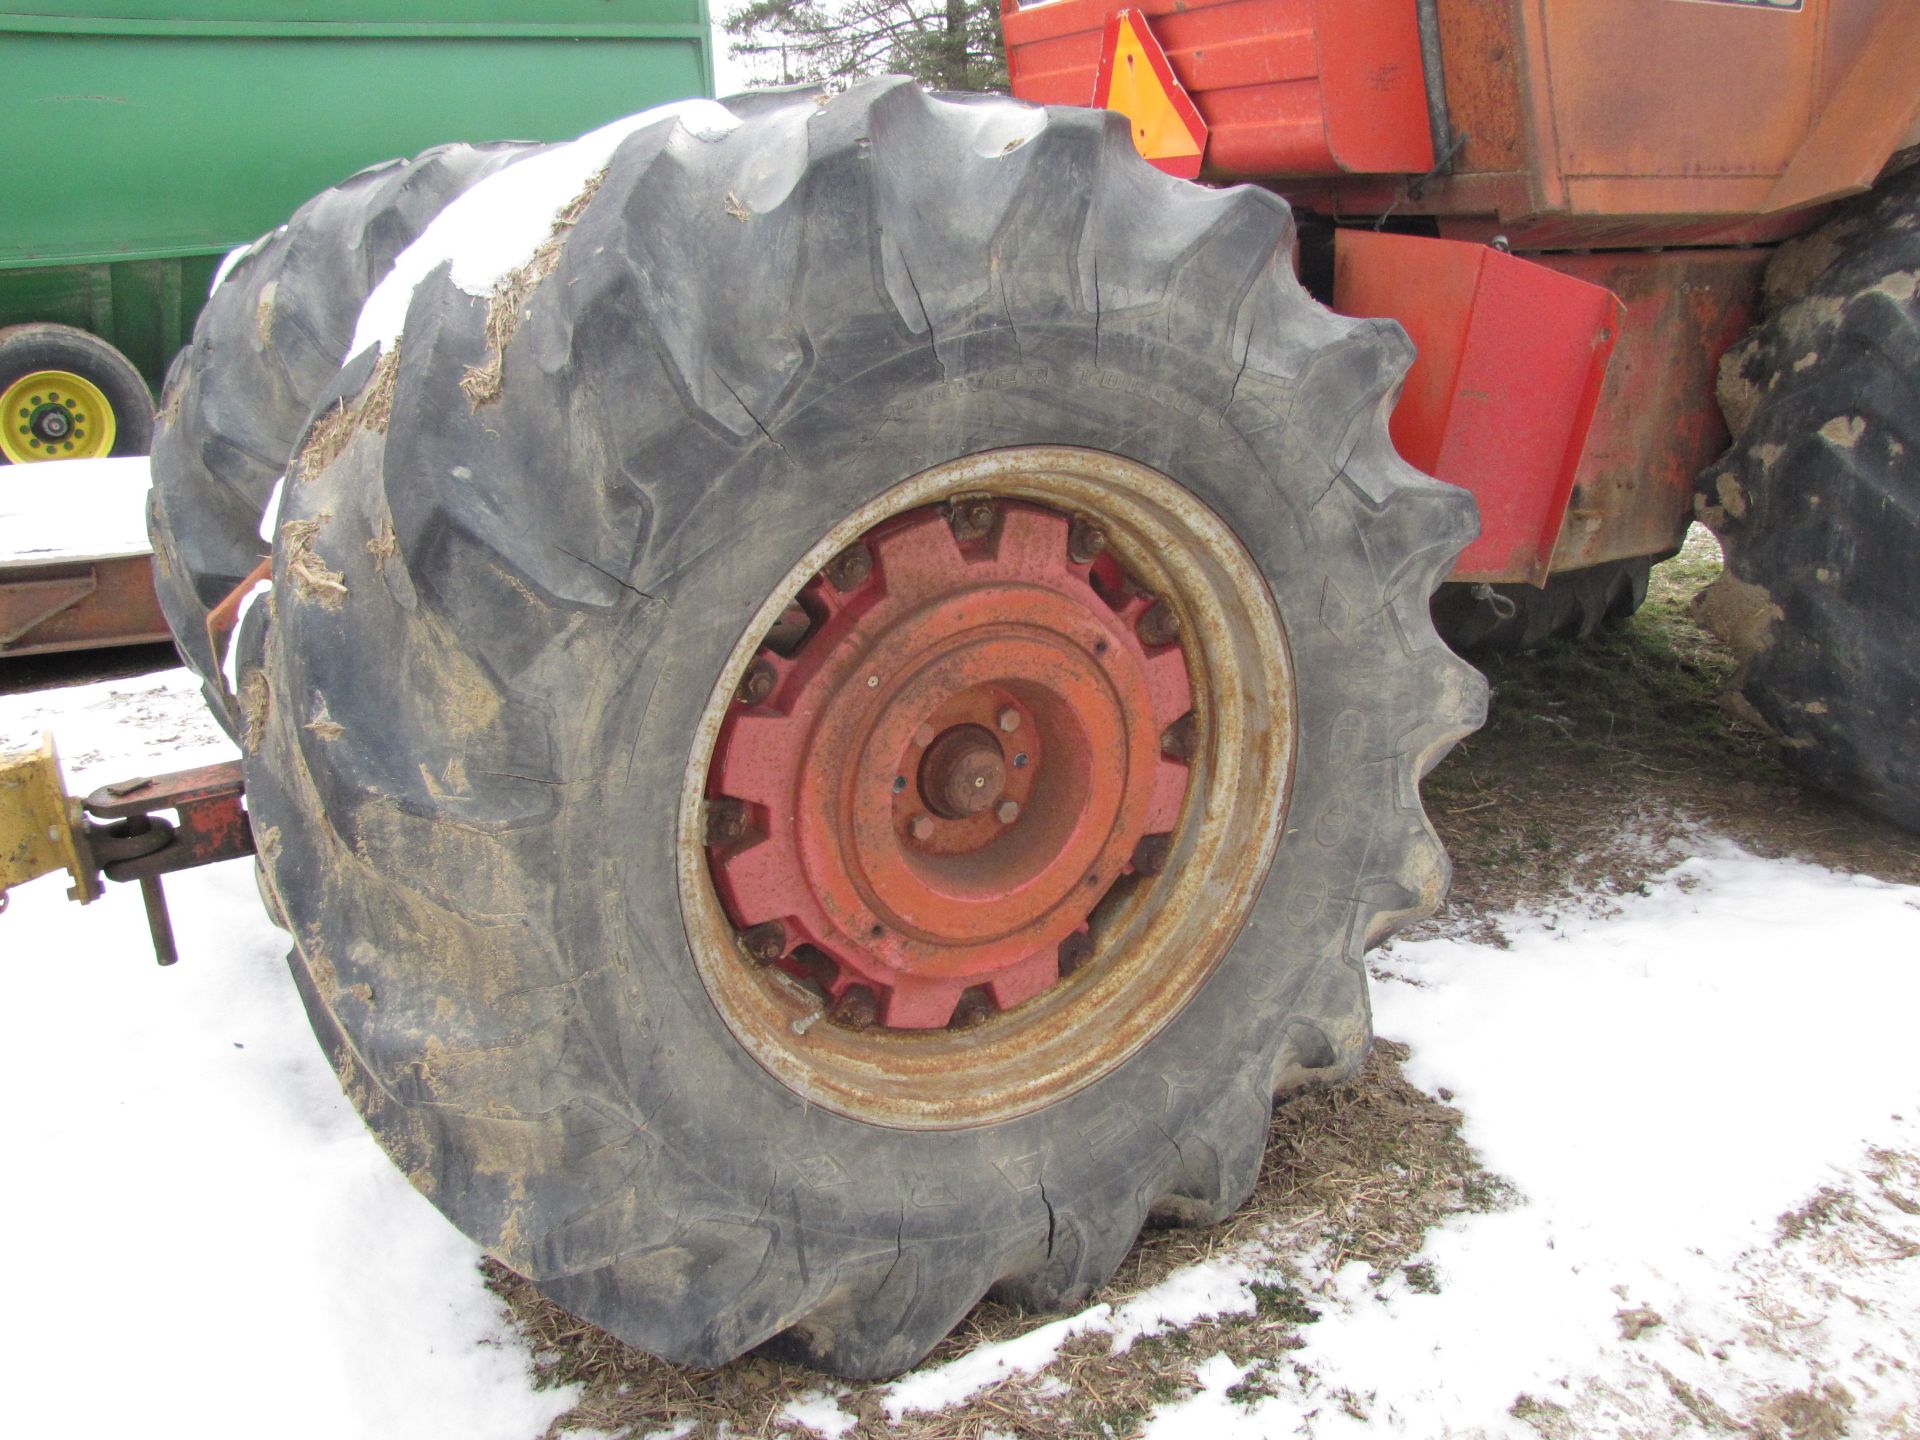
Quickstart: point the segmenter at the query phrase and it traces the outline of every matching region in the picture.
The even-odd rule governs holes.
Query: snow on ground
[[[1920,1226],[1870,1175],[1875,1147],[1920,1155],[1920,1052],[1911,1039],[1920,1004],[1920,890],[1756,857],[1710,841],[1643,896],[1607,913],[1521,919],[1509,926],[1510,951],[1446,940],[1396,945],[1378,969],[1396,978],[1375,986],[1378,1029],[1413,1046],[1408,1079],[1431,1090],[1447,1089],[1468,1118],[1464,1132],[1489,1167],[1515,1182],[1527,1204],[1442,1228],[1426,1248],[1442,1293],[1362,1303],[1363,1277],[1339,1276],[1346,1323],[1313,1335],[1313,1357],[1377,1394],[1375,1420],[1402,1416],[1406,1434],[1432,1434],[1431,1419],[1506,1409],[1523,1390],[1537,1401],[1583,1409],[1609,1390],[1627,1415],[1673,1403],[1662,1368],[1737,1416],[1766,1392],[1843,1384],[1865,1416],[1920,1425]],[[1830,1293],[1782,1299],[1812,1245],[1776,1244],[1783,1217],[1825,1188],[1859,1197],[1911,1252],[1904,1261],[1834,1260]],[[1863,1297],[1891,1279],[1890,1308],[1862,1310]],[[1911,1174],[1890,1192],[1920,1206]]]
[[[1413,1047],[1408,1078],[1464,1110],[1466,1138],[1519,1192],[1511,1208],[1460,1217],[1433,1232],[1415,1270],[1378,1280],[1357,1262],[1332,1272],[1310,1255],[1301,1267],[1321,1318],[1299,1330],[1306,1346],[1263,1374],[1216,1355],[1197,1364],[1201,1392],[1160,1408],[1145,1432],[1156,1440],[1277,1436],[1657,1435],[1720,1422],[1815,1435],[1820,1405],[1858,1434],[1920,1436],[1920,1052],[1910,1038],[1920,1006],[1920,890],[1757,857],[1704,837],[1698,852],[1640,895],[1556,915],[1507,917],[1508,949],[1454,938],[1398,943],[1376,959],[1376,1029]],[[1031,1346],[1089,1329],[1135,1334],[1124,1317],[1172,1286],[1194,1292],[1179,1319],[1248,1311],[1262,1262],[1253,1252],[1187,1269],[1114,1313],[1106,1306],[895,1383],[889,1412],[957,1401],[1012,1372],[1038,1369]]]
[[[33,483],[0,484],[0,565],[35,565],[58,561],[102,559],[150,552],[146,523],[146,503],[150,482],[147,456],[127,457],[43,462],[28,472]]]
[[[1465,1111],[1467,1137],[1518,1192],[1509,1208],[1459,1217],[1431,1233],[1417,1277],[1292,1257],[1319,1313],[1281,1365],[1198,1356],[1199,1390],[1148,1417],[1157,1440],[1269,1436],[1638,1435],[1717,1425],[1784,1434],[1920,1435],[1920,1054],[1909,1038],[1920,1003],[1920,890],[1749,855],[1708,837],[1644,894],[1504,919],[1508,949],[1454,938],[1399,942],[1375,958],[1377,1029],[1412,1046],[1409,1077]],[[0,1073],[15,1099],[3,1139],[16,1180],[0,1200],[14,1260],[10,1385],[0,1425],[23,1434],[70,1427],[77,1412],[96,1433],[280,1434],[533,1437],[569,1398],[529,1388],[526,1350],[506,1329],[475,1273],[476,1254],[388,1164],[345,1104],[307,1029],[244,864],[169,879],[183,960],[172,972],[151,965],[137,894],[120,887],[83,912],[48,878],[16,892],[0,928],[9,1022]],[[0,746],[25,746],[42,727],[59,733],[74,788],[231,754],[182,671],[0,700]],[[878,1396],[889,1417],[957,1404],[1007,1376],[1043,1372],[1073,1335],[1107,1334],[1116,1346],[1207,1316],[1248,1312],[1275,1262],[1256,1245],[1177,1272],[1148,1293],[1065,1318],[897,1381]],[[784,1414],[826,1436],[852,1426],[850,1391],[826,1382]],[[112,1346],[114,1384],[100,1383],[102,1344]]]
[[[526,1349],[508,1330],[476,1270],[478,1255],[393,1168],[351,1111],[311,1035],[284,966],[285,939],[265,918],[248,864],[230,863],[166,879],[182,961],[166,971],[153,964],[138,889],[119,885],[85,910],[65,900],[63,878],[47,877],[14,891],[0,923],[0,980],[6,985],[0,1085],[13,1099],[0,1129],[9,1182],[0,1189],[0,1227],[8,1236],[9,1302],[0,1433],[219,1437],[534,1437],[571,1399],[569,1391],[532,1392]],[[233,754],[184,671],[0,699],[0,748],[22,748],[54,729],[75,794],[105,781],[224,758]]]

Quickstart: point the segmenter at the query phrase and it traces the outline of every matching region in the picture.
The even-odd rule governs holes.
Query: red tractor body
[[[1333,273],[1307,277],[1339,311],[1399,319],[1420,351],[1392,425],[1397,445],[1413,463],[1476,493],[1484,527],[1452,578],[1531,583],[1607,562],[1672,553],[1687,527],[1692,480],[1728,443],[1713,392],[1718,358],[1758,319],[1761,278],[1773,243],[1813,226],[1829,201],[1868,189],[1893,153],[1920,142],[1920,4],[1912,0],[1616,0],[1152,0],[1129,11],[1116,0],[1006,1],[1004,20],[1014,94],[1047,103],[1089,103],[1116,13],[1151,35],[1202,123],[1200,176],[1261,182],[1286,193],[1304,220],[1336,231]],[[1138,126],[1135,143],[1153,160],[1151,127]]]

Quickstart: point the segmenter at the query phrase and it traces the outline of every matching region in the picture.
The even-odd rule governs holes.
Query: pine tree
[[[954,91],[1005,90],[1008,82],[998,0],[754,0],[728,13],[723,26],[736,39],[730,50],[737,57],[753,57],[763,79],[779,82],[847,80],[884,73],[908,74],[935,89]]]

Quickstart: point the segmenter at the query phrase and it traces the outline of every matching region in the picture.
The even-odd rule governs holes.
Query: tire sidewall
[[[1370,845],[1357,826],[1325,822],[1366,810],[1352,801],[1361,757],[1380,748],[1337,718],[1366,723],[1358,708],[1332,705],[1369,666],[1338,679],[1326,627],[1296,622],[1288,631],[1303,714],[1302,739],[1343,734],[1342,755],[1300,756],[1290,813],[1324,822],[1290,829],[1237,938],[1195,999],[1140,1051],[1083,1090],[1027,1116],[958,1131],[902,1132],[844,1118],[812,1105],[765,1072],[732,1035],[698,977],[678,905],[674,836],[688,741],[749,619],[812,545],[837,522],[908,477],[942,462],[1003,447],[1046,442],[1109,450],[1169,474],[1217,513],[1253,553],[1285,617],[1311,617],[1330,582],[1352,590],[1372,576],[1357,528],[1304,522],[1306,503],[1329,493],[1337,477],[1299,461],[1278,475],[1205,399],[1222,381],[1191,353],[1128,344],[1095,360],[1071,339],[1031,338],[1032,356],[1000,370],[958,377],[930,372],[924,349],[897,356],[782,424],[780,450],[768,445],[714,481],[701,506],[714,533],[683,531],[678,542],[711,557],[683,572],[648,644],[672,656],[670,672],[646,693],[607,713],[593,752],[643,758],[609,797],[608,821],[639,840],[618,866],[626,933],[603,936],[606,954],[624,954],[633,987],[646,1001],[638,1023],[659,1029],[666,1102],[650,1110],[650,1127],[684,1173],[739,1196],[800,1187],[821,1200],[813,1221],[858,1237],[930,1195],[944,1195],[981,1230],[1011,1222],[1044,1172],[1049,1204],[1070,1206],[1112,1189],[1150,1189],[1176,1157],[1167,1136],[1192,1132],[1200,1110],[1269,1097],[1287,997],[1319,967],[1355,965],[1354,903],[1335,899],[1337,876],[1352,874]],[[859,1184],[810,1183],[806,1175],[859,1177]],[[1287,396],[1266,397],[1277,419]]]

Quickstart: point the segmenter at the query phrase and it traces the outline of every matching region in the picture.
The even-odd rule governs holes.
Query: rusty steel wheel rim
[[[1193,997],[1236,937],[1272,859],[1290,786],[1295,737],[1291,670],[1281,621],[1259,569],[1221,518],[1159,472],[1099,451],[1034,447],[981,453],[914,476],[833,527],[788,574],[747,627],[710,697],[692,749],[680,806],[679,877],[683,910],[699,973],[728,1028],[768,1071],[808,1099],[855,1118],[906,1128],[953,1128],[1022,1114],[1088,1085],[1136,1051]]]

